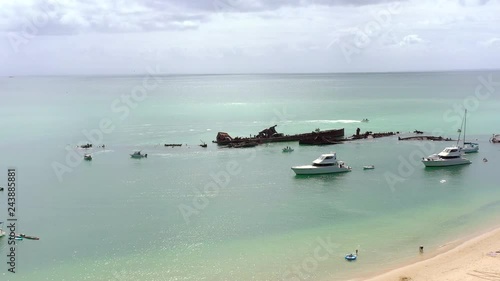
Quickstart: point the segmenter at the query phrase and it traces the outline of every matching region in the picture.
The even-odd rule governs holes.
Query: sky
[[[62,0],[0,0],[0,75],[47,75],[140,74],[150,72],[170,74],[279,73],[369,72],[461,70],[472,69],[500,69],[500,0],[261,0],[90,0],[84,1]]]

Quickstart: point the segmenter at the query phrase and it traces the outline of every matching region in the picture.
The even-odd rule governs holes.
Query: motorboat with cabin
[[[466,164],[470,164],[471,161],[463,157],[463,152],[461,148],[457,146],[452,147],[447,147],[442,151],[440,153],[431,155],[422,159],[422,163],[427,167],[434,167],[453,166]]]
[[[347,172],[351,171],[351,167],[347,166],[343,161],[338,161],[335,153],[328,154],[322,154],[320,157],[313,161],[311,165],[295,166],[291,168],[297,175],[306,175],[323,174],[334,173]]]
[[[147,154],[142,154],[141,151],[136,151],[132,154],[130,154],[131,158],[141,159],[142,158],[147,158]]]

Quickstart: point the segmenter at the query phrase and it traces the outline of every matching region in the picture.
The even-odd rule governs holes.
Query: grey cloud
[[[277,0],[273,1],[257,0],[214,0],[196,1],[174,0],[167,1],[155,0],[116,0],[106,1],[92,0],[84,2],[61,2],[50,0],[35,0],[31,5],[11,4],[6,8],[0,9],[0,31],[15,32],[30,32],[35,28],[37,35],[65,35],[89,32],[115,33],[126,32],[139,32],[196,29],[202,24],[210,20],[211,14],[224,13],[246,13],[272,11],[284,7],[294,7],[316,5],[334,6],[341,5],[359,6],[375,4],[386,2],[393,2],[398,0]],[[271,15],[260,15],[264,17],[274,17]]]
[[[361,6],[392,2],[400,2],[400,0],[275,0],[271,1],[261,0],[216,0],[194,1],[173,0],[176,4],[183,7],[200,11],[231,12],[250,12],[274,10],[284,7],[294,7],[315,5],[334,6]],[[160,2],[157,0],[151,0],[152,3]]]
[[[29,32],[38,35],[65,35],[86,32],[100,32],[104,33],[121,32],[145,32],[150,31],[195,29],[203,22],[207,21],[207,14],[187,12],[182,13],[169,8],[159,9],[150,3],[143,4],[139,1],[127,1],[115,0],[104,6],[98,1],[83,3],[74,2],[74,5],[65,5],[56,2],[40,1],[29,7],[16,7],[0,12],[0,16],[4,19],[0,23],[0,31],[15,32]]]

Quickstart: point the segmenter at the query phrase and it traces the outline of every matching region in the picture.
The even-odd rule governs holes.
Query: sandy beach
[[[436,280],[443,281],[447,280],[454,281],[459,280],[463,281],[482,280],[500,280],[500,227],[463,242],[453,242],[440,249],[437,253],[430,254],[428,258],[424,260],[392,270],[381,275],[364,280],[375,281],[415,281],[424,280],[429,281]]]

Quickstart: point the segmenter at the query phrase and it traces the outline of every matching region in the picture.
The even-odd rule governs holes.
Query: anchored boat
[[[325,174],[332,173],[347,172],[351,171],[351,167],[347,166],[343,161],[337,161],[336,153],[332,153],[328,154],[324,154],[315,160],[313,162],[311,165],[295,166],[291,168],[297,175],[304,175]]]
[[[357,255],[353,254],[349,254],[345,256],[345,259],[349,261],[353,261],[357,259]]]
[[[21,234],[16,235],[16,236],[21,238],[23,239],[36,240],[40,240],[40,238],[39,237],[31,236],[20,233]]]
[[[496,134],[496,135],[494,134],[490,140],[490,142],[495,143],[500,143],[500,134]]]
[[[457,143],[457,147],[458,145],[462,150],[465,153],[471,153],[478,152],[479,148],[479,144],[478,143],[466,142],[466,121],[467,109],[465,109],[464,117],[462,122],[464,135],[463,140],[463,145],[461,146],[459,146],[460,139],[461,129],[459,131],[459,135]]]
[[[131,158],[141,159],[142,158],[147,158],[147,154],[142,154],[141,151],[136,151],[132,154],[130,154]]]
[[[207,146],[207,144],[203,141],[199,140],[203,143],[200,144],[200,147],[206,148]]]
[[[434,154],[422,159],[422,163],[427,167],[434,167],[453,166],[466,164],[470,164],[471,161],[463,157],[463,152],[460,147],[457,146],[453,147],[448,147],[446,148],[438,154]]]

